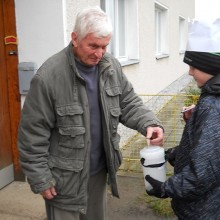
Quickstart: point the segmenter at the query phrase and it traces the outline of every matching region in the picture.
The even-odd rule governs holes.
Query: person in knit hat
[[[201,93],[198,102],[193,111],[191,116],[187,121],[179,145],[170,151],[173,157],[172,163],[174,166],[174,175],[170,176],[165,182],[161,182],[148,175],[144,178],[152,185],[153,189],[147,192],[150,196],[155,196],[159,198],[172,198],[171,206],[179,220],[215,220],[220,219],[220,205],[219,201],[220,195],[220,34],[220,19],[209,25],[199,21],[192,23],[189,32],[189,36],[188,43],[183,62],[189,65],[189,73],[195,80],[199,88],[201,88]]]

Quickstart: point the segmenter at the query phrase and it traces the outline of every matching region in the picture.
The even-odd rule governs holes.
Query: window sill
[[[157,60],[169,57],[169,54],[159,54],[161,55],[156,55],[156,58]]]
[[[119,61],[122,67],[125,66],[127,66],[139,63],[141,61],[138,59],[131,59],[129,60],[123,61]]]

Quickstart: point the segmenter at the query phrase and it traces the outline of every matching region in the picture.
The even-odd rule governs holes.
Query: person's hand
[[[148,195],[157,197],[158,198],[166,198],[168,197],[162,187],[162,185],[163,183],[153,178],[149,175],[146,175],[145,177],[146,181],[148,181],[151,185],[154,188],[148,191],[147,189],[146,191]]]
[[[193,105],[187,107],[183,107],[182,111],[183,117],[183,119],[185,122],[190,118],[195,107],[194,103]]]
[[[169,149],[165,151],[165,160],[168,161],[173,167],[175,164],[176,151],[176,147],[172,147],[174,148],[169,148]]]
[[[42,192],[41,195],[46,199],[50,199],[48,200],[55,198],[53,197],[57,195],[56,191],[54,187],[52,187]]]
[[[151,145],[163,146],[164,140],[164,133],[162,128],[160,127],[147,127],[146,134],[147,143],[149,141]]]

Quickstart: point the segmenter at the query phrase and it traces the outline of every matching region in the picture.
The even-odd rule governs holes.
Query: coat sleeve
[[[19,124],[18,137],[18,144],[20,160],[21,165],[24,173],[27,177],[29,183],[34,193],[39,193],[55,185],[55,182],[52,176],[47,163],[49,145],[49,141],[51,134],[51,130],[54,126],[55,122],[55,119],[51,97],[51,95],[48,91],[48,87],[46,87],[44,82],[38,74],[36,74],[31,83],[30,89],[25,101],[22,111],[21,119]]]
[[[188,142],[190,149],[190,153],[187,155],[189,163],[182,169],[182,171],[170,177],[163,185],[166,192],[170,197],[175,198],[182,198],[193,199],[198,198],[203,195],[207,192],[212,190],[219,185],[220,179],[220,161],[219,157],[220,153],[220,116],[218,110],[214,108],[208,107],[200,111],[199,117],[196,118],[194,130],[194,135],[188,132],[188,136],[193,135],[191,141]],[[186,134],[183,135],[182,140],[186,138]]]
[[[120,99],[121,110],[122,112],[121,119],[121,123],[128,127],[133,129],[136,130],[144,135],[146,135],[146,128],[149,126],[160,126],[162,129],[162,125],[160,121],[155,115],[152,110],[151,110],[144,104],[142,100],[135,92],[132,85],[128,80],[126,76],[122,73],[121,75],[122,77],[121,81],[122,87],[122,93]]]

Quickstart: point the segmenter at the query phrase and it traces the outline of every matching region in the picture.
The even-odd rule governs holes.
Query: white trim
[[[169,54],[158,54],[160,55],[156,55],[156,59],[159,60],[160,59],[169,57]]]
[[[0,189],[12,182],[14,181],[14,168],[13,164],[10,165],[0,170]]]

